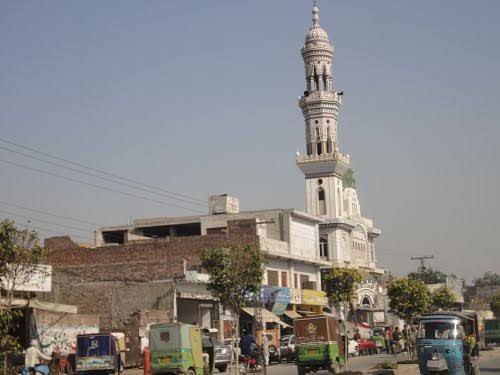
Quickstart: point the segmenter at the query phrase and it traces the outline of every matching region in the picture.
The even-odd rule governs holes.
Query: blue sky
[[[311,2],[294,0],[258,1],[78,1],[5,1],[0,3],[0,137],[91,166],[204,200],[212,193],[228,193],[240,197],[242,208],[305,207],[303,177],[293,161],[297,147],[304,150],[304,124],[296,99],[306,88],[300,52],[311,18]],[[334,87],[345,93],[339,126],[341,150],[351,155],[363,211],[384,231],[378,243],[379,265],[401,274],[417,267],[408,257],[431,253],[437,256],[434,267],[470,278],[500,265],[497,232],[500,135],[498,120],[500,48],[499,2],[495,1],[344,1],[322,0],[319,5],[321,21],[335,47]],[[190,211],[93,188],[0,162],[0,200],[102,224],[121,224],[138,217],[182,215]],[[0,149],[0,158],[96,183],[96,179],[79,175]],[[0,209],[40,219],[39,215],[0,204]],[[67,232],[40,222],[39,226]],[[52,218],[67,225],[85,226]]]

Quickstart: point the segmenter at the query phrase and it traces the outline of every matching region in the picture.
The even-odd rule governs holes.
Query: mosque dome
[[[316,42],[324,42],[329,43],[328,35],[326,31],[319,25],[319,8],[315,5],[312,10],[313,18],[313,24],[306,35],[305,44]]]

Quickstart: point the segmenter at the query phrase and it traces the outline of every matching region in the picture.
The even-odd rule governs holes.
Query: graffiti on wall
[[[53,325],[47,325],[43,324],[38,326],[39,339],[42,348],[46,353],[50,353],[55,350],[58,350],[63,353],[68,353],[75,352],[76,348],[76,336],[79,334],[99,333],[99,329],[98,325],[77,326],[63,325],[59,324]]]

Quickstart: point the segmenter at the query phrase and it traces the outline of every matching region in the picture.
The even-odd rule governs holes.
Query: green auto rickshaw
[[[346,332],[343,323],[331,316],[322,315],[318,316],[299,318],[294,320],[296,362],[299,375],[303,375],[308,372],[315,372],[319,370],[328,370],[330,373],[337,374],[345,367],[347,359],[345,349]]]
[[[152,374],[175,374],[198,375],[205,375],[210,373],[208,361],[204,361],[201,330],[199,326],[181,323],[174,323],[156,324],[150,326],[149,340],[150,350],[150,365]]]

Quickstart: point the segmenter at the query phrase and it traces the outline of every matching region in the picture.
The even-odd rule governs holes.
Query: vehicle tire
[[[189,368],[186,374],[187,375],[196,375],[196,373],[193,369]]]
[[[341,372],[341,368],[340,364],[338,360],[335,361],[335,362],[331,364],[330,368],[330,372],[333,374],[339,374]]]
[[[305,368],[301,366],[297,366],[297,369],[298,375],[305,375],[306,373],[306,372]]]
[[[222,365],[218,367],[217,366],[218,371],[222,373],[226,372],[228,366],[226,365]]]

